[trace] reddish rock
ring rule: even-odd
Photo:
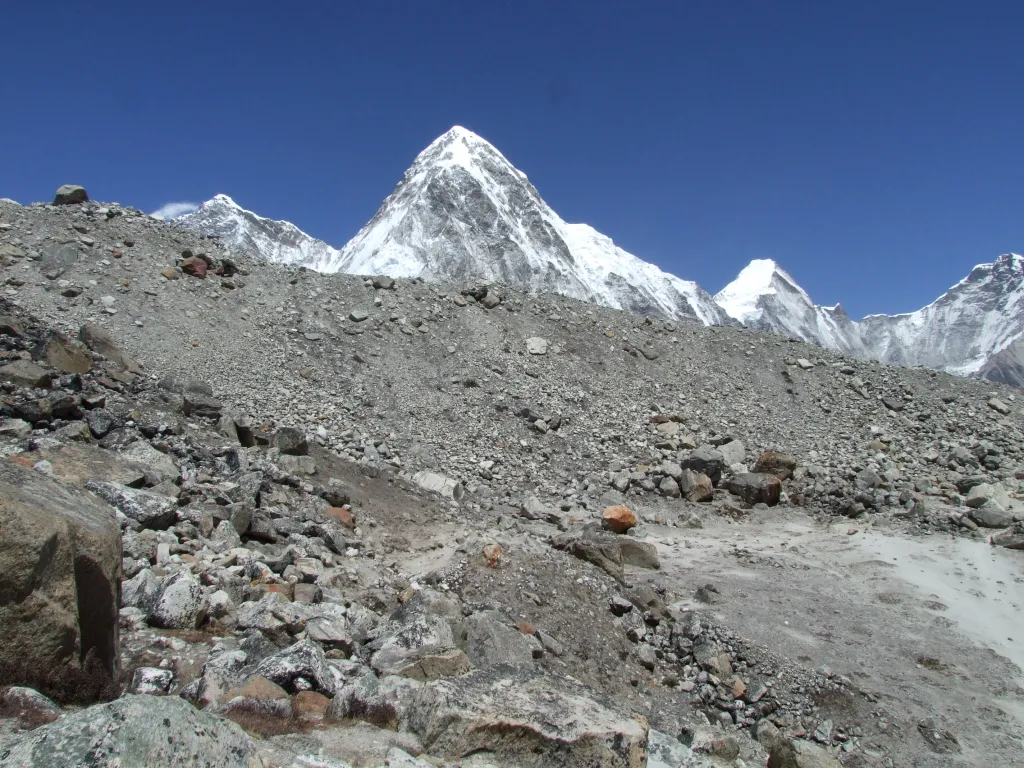
[[[622,534],[626,532],[637,525],[637,519],[633,511],[624,505],[618,505],[607,508],[603,513],[602,518],[605,526],[616,533]]]
[[[499,564],[503,555],[503,549],[496,543],[492,543],[484,546],[482,552],[483,555],[487,561],[488,566],[495,569]]]
[[[193,256],[183,260],[180,265],[182,271],[197,278],[203,279],[207,276],[208,264],[204,259]]]
[[[356,520],[350,509],[345,507],[335,507],[331,506],[324,509],[324,514],[330,518],[334,519],[344,527],[350,530],[356,528]]]

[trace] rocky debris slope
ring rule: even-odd
[[[261,759],[286,766],[308,754],[379,765],[399,753],[455,760],[474,752],[501,766],[548,758],[565,765],[643,765],[643,750],[681,756],[678,761],[788,759],[791,740],[815,739],[831,755],[900,754],[915,747],[880,731],[865,739],[871,701],[849,677],[806,670],[779,649],[762,648],[720,625],[710,611],[689,607],[660,575],[664,553],[649,530],[698,529],[705,520],[754,519],[773,505],[826,519],[841,516],[890,527],[1018,542],[1021,418],[1013,393],[973,381],[867,363],[737,328],[707,328],[643,319],[557,297],[526,297],[500,286],[453,286],[314,273],[251,260],[210,240],[122,208],[97,204],[22,207],[1,203],[0,245],[9,258],[0,310],[1,454],[95,505],[110,505],[121,527],[123,577],[119,626],[124,690],[145,695],[178,695],[241,724],[256,740]],[[537,688],[571,699],[578,722],[553,720],[542,696],[502,697],[500,690]]]

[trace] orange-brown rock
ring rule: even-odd
[[[487,561],[488,566],[495,569],[499,564],[503,555],[503,549],[496,543],[492,543],[484,546],[482,552],[483,556]]]
[[[636,526],[638,521],[633,511],[629,508],[623,505],[608,507],[603,513],[602,518],[605,526],[614,532],[621,534]]]
[[[331,506],[325,508],[323,511],[325,515],[335,520],[345,528],[352,529],[356,528],[356,520],[350,509],[343,507],[335,507]]]

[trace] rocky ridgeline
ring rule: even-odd
[[[259,262],[127,208],[79,201],[69,206],[0,204],[0,252],[5,278],[0,315],[0,511],[2,572],[15,599],[0,607],[4,711],[18,715],[19,733],[0,743],[0,763],[18,765],[73,764],[91,750],[130,764],[145,752],[162,764],[279,765],[706,765],[829,766],[837,755],[859,756],[864,733],[848,702],[872,700],[841,674],[810,671],[719,626],[709,614],[719,597],[711,584],[694,596],[711,610],[691,611],[659,576],[659,550],[645,535],[648,525],[698,527],[712,517],[748,517],[775,505],[927,532],[952,532],[1024,549],[1019,501],[1021,421],[1014,394],[973,381],[855,361],[771,336],[652,321],[556,297],[519,295],[495,285],[462,287],[312,273]],[[150,744],[152,718],[164,718],[168,738]],[[956,743],[938,728],[927,730],[938,751]],[[63,706],[120,697],[76,712]],[[833,713],[823,700],[846,702]]]

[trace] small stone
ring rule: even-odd
[[[530,355],[539,356],[546,355],[550,346],[546,339],[539,337],[531,337],[526,339],[526,345],[527,351]]]

